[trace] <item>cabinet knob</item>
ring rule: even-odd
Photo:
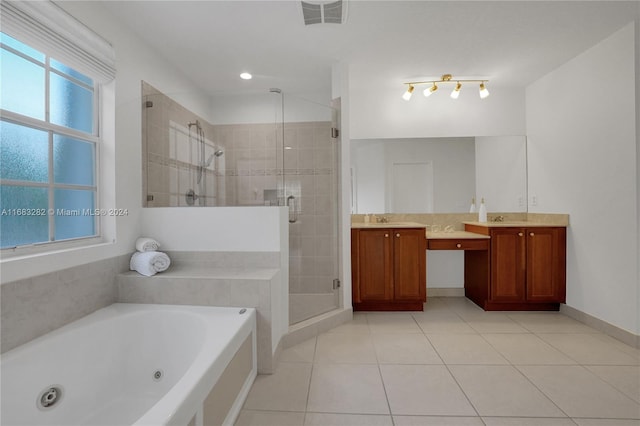
[[[387,234],[386,232],[384,236],[386,237],[384,238],[386,238],[390,237],[389,236],[388,232]]]
[[[399,238],[400,236],[399,232],[398,234],[397,232],[396,237]]]
[[[524,235],[521,231],[520,233],[519,231],[518,236],[522,237]]]
[[[533,237],[535,235],[534,232],[530,232],[530,234],[529,235]]]
[[[462,246],[462,244],[458,243],[456,245],[457,248],[461,248]]]

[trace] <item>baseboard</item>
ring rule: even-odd
[[[427,298],[432,297],[465,297],[465,292],[464,288],[431,288],[427,287]]]
[[[560,304],[560,312],[565,315],[583,323],[604,333],[632,347],[640,349],[640,336],[618,327],[584,312],[565,304]]]

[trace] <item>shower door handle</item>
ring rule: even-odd
[[[291,195],[287,197],[286,204],[288,206],[289,212],[289,223],[296,223],[298,219],[297,211],[296,206],[296,201],[295,196]]]

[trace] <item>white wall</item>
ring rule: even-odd
[[[381,140],[371,140],[361,141],[351,140],[351,170],[353,182],[353,205],[354,209],[353,213],[382,213],[386,212],[385,181],[385,172],[386,168],[384,156],[385,148],[385,143]]]
[[[251,92],[232,94],[220,94],[213,97],[210,102],[209,122],[213,124],[237,124],[282,122],[282,114],[281,94],[266,91],[262,93]],[[313,93],[301,94],[293,94],[284,92],[284,114],[285,122],[331,121],[330,99],[324,94]]]
[[[395,90],[375,89],[371,88],[350,93],[351,101],[350,111],[352,139],[398,138],[470,136],[521,135],[525,133],[524,89],[492,87],[489,82],[490,96],[481,101],[476,90],[463,91],[458,100],[452,100],[446,90],[440,90],[427,99],[423,96],[420,88],[416,88],[411,101],[404,101],[401,96],[404,90],[401,85]]]
[[[529,198],[537,196],[537,206],[529,205],[529,212],[570,213],[567,243],[567,304],[575,308],[636,334],[640,332],[638,321],[638,205],[636,138],[636,112],[634,62],[637,49],[634,28],[631,24],[532,84],[526,90],[526,105],[529,173]]]
[[[140,234],[152,237],[160,242],[163,250],[174,251],[219,251],[280,252],[282,243],[280,220],[281,210],[287,216],[288,212],[285,207],[188,207],[148,208],[143,210]],[[286,242],[288,246],[288,232]]]

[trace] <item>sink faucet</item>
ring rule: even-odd
[[[389,222],[388,217],[382,216],[376,218],[377,223],[387,223]]]
[[[503,222],[504,220],[504,216],[500,215],[495,217],[491,220],[494,222]]]

